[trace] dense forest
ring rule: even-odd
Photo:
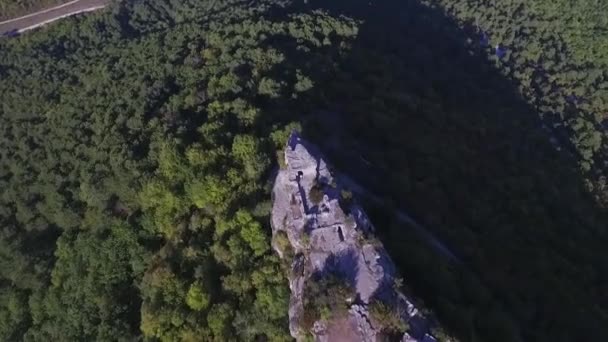
[[[0,42],[0,340],[131,340],[139,338],[166,341],[290,340],[286,319],[289,296],[284,265],[270,252],[270,180],[278,153],[293,128],[322,146],[339,168],[387,200],[367,206],[382,238],[403,274],[405,285],[450,332],[464,341],[567,341],[608,339],[608,268],[606,214],[602,198],[603,116],[606,112],[604,81],[607,49],[602,49],[604,9],[573,8],[564,19],[555,1],[485,3],[481,1],[347,1],[137,0],[117,3],[99,14],[67,19],[31,34]],[[412,229],[391,216],[394,208],[407,210],[449,246],[460,262],[445,261]],[[542,73],[529,66],[532,56],[544,64]]]
[[[586,174],[587,186],[600,200],[604,206],[608,205],[608,187],[605,161],[608,157],[608,143],[605,131],[608,126],[608,36],[606,29],[608,22],[608,4],[594,0],[572,1],[534,1],[512,0],[495,3],[486,1],[458,0],[428,0],[429,3],[440,6],[470,35],[469,44],[476,46],[495,56],[495,61],[504,76],[516,81],[520,92],[544,119],[545,126],[552,135],[556,145],[572,146],[580,162],[581,170]]]
[[[421,240],[395,218],[388,218],[385,207],[374,218],[376,222],[385,222],[384,240],[404,271],[408,283],[428,300],[430,305],[465,340],[502,341],[541,341],[604,340],[608,336],[605,288],[608,259],[603,251],[606,243],[606,212],[588,191],[589,178],[574,150],[557,151],[539,110],[522,92],[521,84],[506,76],[503,66],[495,54],[470,43],[473,36],[441,8],[412,2],[387,2],[353,4],[349,7],[331,6],[336,13],[345,13],[364,22],[349,55],[325,81],[320,93],[328,110],[321,115],[327,120],[329,111],[332,124],[324,125],[312,120],[307,131],[325,142],[335,161],[342,159],[342,168],[391,201],[389,206],[407,210],[437,234],[463,260],[460,265],[449,264],[428,253],[411,240]],[[329,135],[341,134],[340,138],[328,139]],[[334,128],[339,123],[345,127],[339,131]]]
[[[0,21],[16,17],[40,10],[49,7],[63,3],[68,2],[67,0],[0,0]]]
[[[290,130],[283,117],[275,119],[267,109],[286,98],[295,98],[310,85],[310,79],[294,68],[278,68],[287,58],[276,46],[278,41],[310,48],[310,59],[355,34],[354,22],[314,13],[272,19],[268,2],[252,6],[236,1],[212,2],[128,1],[102,15],[68,20],[39,33],[0,43],[1,106],[1,196],[0,340],[132,340],[138,336],[166,341],[185,340],[251,340],[262,335],[276,341],[289,339],[287,316],[289,292],[278,258],[270,252],[268,221],[270,200],[267,178],[276,146],[282,146]],[[319,44],[332,32],[341,32],[330,44]]]

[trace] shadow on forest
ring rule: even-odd
[[[445,298],[437,295],[438,288],[408,273],[401,261],[408,257],[406,249],[385,238],[386,247],[406,276],[414,293],[420,296],[466,341],[477,335],[474,328],[489,334],[492,329],[505,329],[503,340],[531,340],[537,328],[555,325],[566,331],[601,329],[598,321],[547,315],[557,310],[560,294],[551,294],[540,300],[543,286],[561,282],[559,277],[553,278],[541,264],[530,261],[546,258],[549,264],[559,259],[560,253],[573,253],[571,260],[593,262],[568,240],[586,243],[588,238],[582,230],[595,231],[593,217],[598,217],[594,202],[584,189],[582,177],[573,157],[556,152],[535,110],[521,98],[514,83],[503,76],[475,43],[467,43],[469,37],[438,9],[430,8],[415,1],[366,1],[313,1],[271,13],[277,17],[288,11],[326,10],[336,16],[344,15],[361,21],[357,37],[346,56],[340,54],[335,46],[327,47],[327,54],[338,63],[303,60],[305,55],[284,37],[270,37],[266,42],[282,48],[288,62],[299,61],[298,65],[288,64],[281,68],[298,68],[313,76],[314,88],[304,97],[290,103],[292,114],[277,113],[266,118],[269,122],[299,120],[304,123],[303,135],[319,145],[334,164],[375,193],[387,198],[387,207],[402,208],[435,233],[463,259],[466,270],[449,270],[459,278],[463,272],[469,272],[488,289],[495,301],[483,299],[485,307],[475,314],[468,312],[479,308],[456,289],[441,289]],[[574,302],[561,304],[564,312],[579,305],[593,307],[593,298],[583,295]],[[508,318],[491,321],[495,312],[500,317],[514,314],[516,325]],[[472,307],[460,314],[457,307],[464,302]],[[379,227],[380,235],[401,234],[387,231],[388,227]],[[575,289],[576,295],[584,293],[584,284]]]

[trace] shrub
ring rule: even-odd
[[[310,248],[310,234],[307,232],[305,231],[301,233],[301,239],[302,245],[306,248]]]
[[[287,167],[287,165],[285,159],[285,153],[283,149],[276,151],[276,156],[278,164],[281,170],[282,169],[286,169]]]
[[[304,332],[308,332],[312,329],[315,322],[320,319],[321,315],[320,314],[320,310],[316,307],[315,307],[313,303],[309,303],[304,305],[303,313],[300,319],[300,327]]]
[[[312,277],[306,281],[304,292],[304,312],[302,322],[303,327],[314,324],[315,321],[321,319],[326,321],[336,317],[343,317],[347,312],[350,305],[350,301],[354,298],[355,293],[353,288],[344,280],[333,275],[329,275],[322,278],[316,278]]]
[[[436,327],[431,328],[432,335],[440,342],[444,342],[457,341],[447,333],[440,327],[438,326],[434,326]]]
[[[349,203],[351,202],[353,198],[353,194],[351,191],[342,189],[344,190],[341,190],[341,199],[347,203]]]
[[[309,197],[312,203],[316,205],[318,205],[323,199],[324,192],[321,186],[317,184],[315,184],[311,189],[309,193]]]
[[[403,321],[399,313],[396,308],[379,300],[374,300],[369,305],[369,311],[371,318],[373,324],[385,333],[402,333],[409,329],[407,322]]]
[[[287,233],[283,230],[278,230],[275,234],[273,238],[274,242],[274,244],[285,258],[289,258],[293,257],[293,250],[290,242],[288,238]]]
[[[404,282],[403,278],[399,277],[397,277],[393,279],[393,286],[392,286],[395,291],[401,291],[404,286]]]

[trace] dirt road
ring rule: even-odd
[[[75,0],[67,3],[17,18],[7,20],[0,22],[0,35],[20,33],[46,24],[65,17],[81,13],[97,10],[102,8],[109,4],[111,0]]]

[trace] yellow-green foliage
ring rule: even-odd
[[[200,311],[206,309],[209,305],[210,300],[210,296],[205,291],[202,284],[197,282],[192,284],[189,289],[186,296],[186,304],[192,309],[196,311]]]
[[[232,149],[232,154],[235,158],[235,159],[241,163],[248,179],[256,179],[262,174],[269,165],[269,161],[266,155],[263,154],[259,139],[257,139],[250,135],[239,135],[234,138]]]
[[[268,251],[269,247],[269,242],[267,237],[262,228],[261,224],[253,219],[253,218],[247,211],[239,210],[236,215],[236,223],[239,227],[241,236],[249,245],[253,249],[254,255],[259,256]]]
[[[276,151],[276,158],[280,169],[286,169],[287,167],[287,165],[285,159],[285,151],[282,149]]]
[[[309,233],[304,231],[304,232],[301,233],[300,238],[302,244],[304,248],[309,248],[310,246],[311,241],[310,240],[311,238]]]
[[[147,213],[150,217],[155,232],[160,233],[167,237],[172,238],[175,233],[176,218],[181,215],[188,209],[183,199],[172,192],[169,186],[161,179],[154,179],[145,184],[139,196],[142,208],[147,209]]]
[[[270,138],[276,148],[284,148],[287,143],[288,139],[290,135],[293,131],[300,133],[302,132],[302,125],[298,122],[292,122],[274,131],[270,134]]]
[[[199,208],[205,208],[215,212],[225,209],[228,202],[230,190],[229,185],[218,177],[209,175],[197,178],[186,184],[186,193],[188,194],[189,198],[194,205]]]
[[[273,236],[275,246],[286,256],[291,255],[293,254],[293,250],[291,246],[291,244],[288,238],[287,233],[283,230],[279,230],[274,234],[274,238]]]
[[[182,154],[178,152],[176,147],[174,144],[167,142],[163,142],[158,155],[158,171],[163,178],[170,182],[182,181],[186,179],[190,170],[186,165],[186,161]]]

